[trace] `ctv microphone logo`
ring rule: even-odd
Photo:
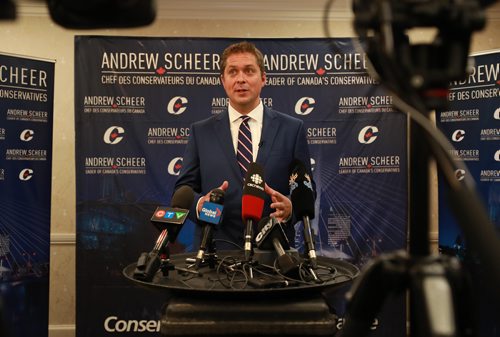
[[[377,139],[379,130],[376,126],[366,126],[359,132],[358,137],[358,141],[362,144],[370,144],[374,142]]]
[[[26,129],[21,132],[20,137],[21,140],[26,142],[31,141],[34,137],[34,131],[29,129]]]
[[[499,160],[500,162],[500,150],[497,150],[494,156],[494,160],[498,162]]]
[[[187,108],[185,106],[188,102],[188,98],[181,96],[174,96],[169,102],[167,106],[167,112],[170,114],[175,115],[179,115],[183,113]]]
[[[181,157],[177,157],[173,159],[172,159],[169,164],[167,170],[170,175],[172,175],[176,176],[180,174],[180,171],[182,167],[183,158]]]
[[[33,176],[34,171],[32,169],[26,168],[19,173],[19,179],[23,181],[27,181],[31,179]]]
[[[497,108],[494,113],[494,119],[499,120],[500,120],[500,108]]]
[[[461,142],[465,137],[465,131],[460,129],[456,130],[455,130],[452,135],[452,141],[457,142]]]
[[[122,127],[118,126],[112,126],[106,130],[104,134],[103,139],[106,144],[115,145],[119,143],[123,138],[125,131]]]
[[[316,102],[314,98],[310,97],[302,97],[296,102],[295,107],[295,113],[299,115],[307,115],[311,113],[314,109],[314,105]]]
[[[155,215],[158,217],[162,217],[166,219],[182,219],[188,213],[184,212],[164,211],[162,216],[158,216],[163,213],[160,211],[158,211]]]

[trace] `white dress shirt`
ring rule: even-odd
[[[255,162],[258,153],[261,136],[263,121],[264,106],[261,100],[257,107],[247,114],[247,116],[251,117],[248,122],[250,129],[252,137],[252,146],[253,162]],[[235,155],[237,151],[239,128],[242,122],[241,118],[242,114],[237,111],[229,104],[228,110],[229,114],[230,128],[232,138]]]

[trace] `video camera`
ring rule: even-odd
[[[450,0],[353,0],[354,27],[359,37],[367,42],[366,51],[381,81],[397,94],[405,97],[410,92],[416,92],[427,109],[442,107],[446,103],[449,81],[459,80],[465,77],[468,64],[469,48],[472,32],[483,29],[486,21],[483,8],[486,4],[475,0],[454,1]],[[412,28],[432,28],[436,34],[430,43],[412,43],[408,34]]]

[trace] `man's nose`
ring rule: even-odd
[[[246,78],[244,72],[238,72],[237,77],[238,78],[236,78],[238,82],[245,82],[246,80]]]

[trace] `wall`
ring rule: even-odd
[[[55,60],[55,85],[52,196],[51,253],[49,337],[75,336],[75,170],[74,157],[75,153],[74,114],[74,35],[108,35],[182,37],[240,37],[244,38],[275,37],[325,37],[322,21],[322,10],[324,1],[316,0],[307,3],[308,7],[298,1],[262,1],[246,2],[245,6],[227,6],[232,1],[216,1],[211,8],[205,7],[203,0],[172,1],[166,7],[161,7],[157,20],[150,26],[133,29],[112,29],[81,31],[65,29],[51,22],[44,4],[40,2],[20,2],[18,17],[16,21],[0,21],[0,52],[17,54]],[[488,13],[490,20],[486,30],[475,35],[471,51],[482,51],[500,48],[500,6],[498,2]],[[345,37],[354,36],[351,26],[350,2],[344,1],[337,1],[336,12],[330,15],[330,31],[334,37]],[[437,219],[436,200],[431,200],[435,210],[432,215],[430,238],[435,251],[437,243]],[[166,2],[158,1],[161,6],[166,6]],[[261,6],[270,6],[267,10]]]

